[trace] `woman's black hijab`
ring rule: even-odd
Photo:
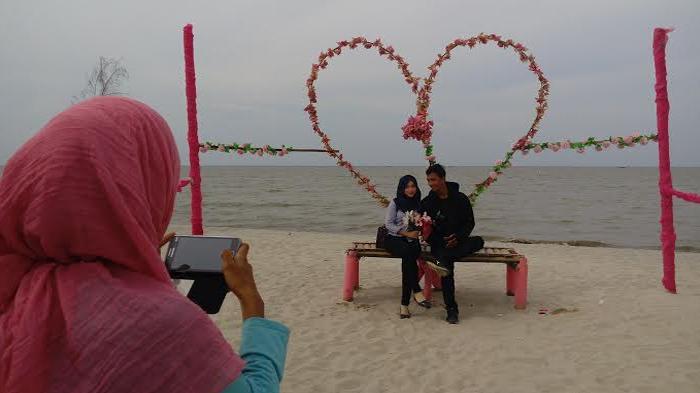
[[[400,178],[397,188],[396,198],[394,200],[398,210],[405,212],[413,210],[419,210],[421,198],[421,192],[419,188],[415,177],[411,175],[406,175]],[[405,193],[406,188],[411,181],[416,187],[416,193],[413,198],[408,198]]]

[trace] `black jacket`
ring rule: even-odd
[[[459,183],[447,182],[448,194],[447,199],[440,199],[434,191],[431,191],[425,199],[421,202],[422,210],[428,214],[433,220],[433,232],[427,240],[433,248],[441,248],[445,246],[444,237],[455,234],[460,242],[465,240],[471,233],[475,226],[475,222],[472,207],[468,197],[463,193],[459,191]]]

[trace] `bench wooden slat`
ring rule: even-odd
[[[515,255],[507,256],[483,255],[476,254],[461,258],[455,262],[472,262],[495,263],[518,263],[521,258]],[[358,257],[363,258],[369,257],[372,258],[400,258],[395,256],[394,256],[387,252],[381,252],[361,250],[350,250],[355,251]],[[434,258],[431,254],[423,253],[422,258],[429,260],[434,260]]]
[[[461,258],[457,262],[501,263],[516,264],[524,257],[512,248],[494,247],[487,247],[474,254]],[[366,257],[375,258],[399,258],[389,253],[386,249],[377,248],[375,243],[371,242],[353,242],[354,247],[347,252],[354,252],[360,258]],[[424,259],[432,260],[436,259],[429,252],[425,251],[421,254]]]

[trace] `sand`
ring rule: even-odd
[[[700,253],[678,253],[677,258],[678,295],[667,294],[660,285],[661,259],[659,251],[542,245],[509,245],[528,256],[530,265],[528,310],[514,310],[512,299],[504,295],[505,272],[501,265],[459,264],[455,274],[461,321],[457,326],[445,323],[440,292],[434,299],[435,307],[427,311],[412,303],[413,318],[400,321],[398,316],[400,293],[400,261],[395,259],[371,259],[361,262],[360,289],[351,303],[341,301],[344,250],[354,241],[372,239],[363,236],[221,228],[211,228],[206,233],[239,236],[251,244],[251,258],[260,291],[266,302],[267,317],[284,322],[292,331],[282,392],[630,392],[700,392]],[[238,305],[232,294],[228,296],[220,313],[212,317],[235,349],[239,345],[241,323]],[[185,235],[189,228],[172,228]],[[182,282],[179,289],[186,290],[188,283]]]

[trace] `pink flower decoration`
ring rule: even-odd
[[[256,153],[259,156],[263,156],[263,151],[262,149],[258,149]]]
[[[288,150],[287,148],[283,146],[280,152],[281,155],[286,155],[288,154]]]
[[[502,161],[500,160],[499,160],[495,162],[495,166],[498,166],[502,165]]]
[[[628,136],[624,138],[624,142],[627,144],[631,144],[633,141],[634,137],[632,136]]]
[[[569,141],[563,141],[565,142],[561,142],[560,145],[561,149],[565,149],[565,150],[570,148],[571,146]]]
[[[596,145],[596,151],[600,152],[601,151],[603,150],[603,146],[599,145]]]
[[[264,145],[262,148],[263,153],[268,153],[270,148],[269,145]]]
[[[556,143],[551,143],[550,142],[549,147],[553,152],[558,152],[560,149],[560,145]]]
[[[581,147],[579,147],[578,149],[577,147],[577,151],[580,155],[581,154],[585,153],[585,148]]]
[[[610,147],[611,143],[612,142],[607,141],[603,141],[602,146],[606,149]]]
[[[244,150],[240,149],[238,149],[237,152],[237,154],[242,155],[244,154]]]
[[[216,149],[220,152],[225,152],[225,147],[223,145],[219,145],[218,149]]]
[[[535,153],[541,153],[542,151],[542,149],[540,145],[535,145],[534,149],[533,149]]]
[[[427,156],[426,159],[426,160],[431,161],[435,161],[436,157],[433,155],[429,155],[431,156]]]
[[[642,145],[647,145],[648,141],[648,138],[645,136],[641,138],[639,142]]]
[[[498,175],[496,172],[490,172],[489,174],[489,178],[494,179],[496,179]]]
[[[208,150],[206,146],[201,146],[200,148],[200,152],[202,153],[206,153]]]
[[[410,116],[406,124],[402,127],[404,140],[411,138],[420,141],[426,142],[426,143],[430,141],[432,134],[432,130],[433,122],[426,120],[425,114],[421,114],[414,116]]]

